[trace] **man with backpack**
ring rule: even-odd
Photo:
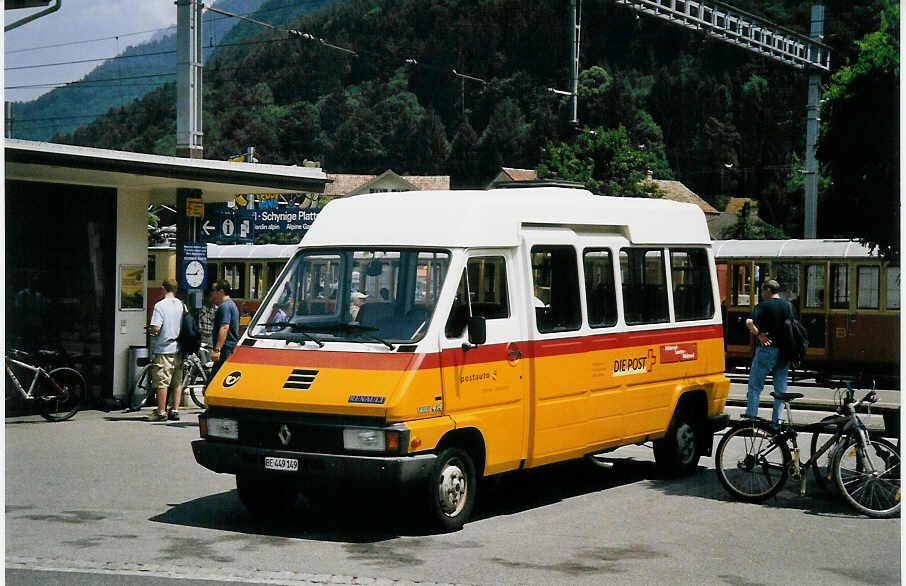
[[[168,419],[167,406],[167,390],[171,385],[176,388],[182,387],[182,364],[178,341],[182,325],[182,319],[185,308],[184,303],[175,296],[178,286],[175,280],[168,278],[163,281],[162,285],[165,291],[165,297],[155,304],[148,330],[153,339],[151,371],[152,386],[157,392],[157,408],[149,417],[149,421],[162,421]],[[174,408],[178,409],[181,393],[174,393]]]
[[[790,362],[787,353],[780,350],[789,347],[788,322],[795,319],[791,304],[779,296],[780,286],[776,280],[770,279],[761,284],[761,301],[746,321],[746,327],[756,338],[756,347],[750,371],[747,395],[747,405],[745,417],[752,418],[757,417],[760,395],[764,388],[767,375],[773,370],[773,384],[775,393],[786,393]],[[783,402],[774,398],[771,421],[778,425],[783,415]]]

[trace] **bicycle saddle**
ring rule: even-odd
[[[791,401],[795,399],[802,398],[804,395],[801,393],[780,393],[772,392],[769,394],[773,397],[782,401]]]

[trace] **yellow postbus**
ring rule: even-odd
[[[196,461],[215,472],[235,474],[240,501],[253,513],[281,514],[301,492],[319,487],[372,487],[401,484],[420,488],[427,517],[445,531],[460,528],[472,512],[479,478],[583,457],[630,444],[652,441],[657,464],[668,474],[691,474],[702,455],[709,455],[714,431],[726,425],[725,403],[730,385],[724,374],[724,346],[714,261],[704,216],[697,206],[667,201],[600,197],[576,188],[540,187],[486,191],[422,192],[365,195],[337,200],[326,206],[272,286],[234,352],[208,385],[200,439],[192,443]]]

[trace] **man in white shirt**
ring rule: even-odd
[[[182,384],[182,361],[178,351],[177,339],[180,331],[184,305],[175,295],[178,286],[174,280],[168,278],[161,283],[166,292],[164,298],[155,304],[149,328],[149,332],[152,337],[152,364],[151,369],[152,385],[157,391],[157,408],[149,417],[149,421],[162,421],[168,419],[167,406],[167,390],[171,385],[178,389]],[[174,393],[174,410],[169,414],[172,419],[178,419],[177,411],[181,393]]]

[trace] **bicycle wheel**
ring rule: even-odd
[[[836,483],[833,477],[833,464],[835,455],[838,448],[848,440],[847,436],[840,436],[835,443],[816,460],[812,462],[811,470],[817,484],[821,489],[830,494],[837,494],[837,489]],[[810,445],[810,459],[828,441],[836,434],[821,431],[817,431],[812,434]],[[823,419],[822,422],[840,418],[838,415],[833,415]]]
[[[744,424],[729,430],[719,442],[715,456],[716,471],[718,478],[727,491],[736,498],[748,502],[760,502],[776,494],[784,485],[787,479],[791,457],[789,449],[785,441],[777,441],[773,432],[758,424]]]
[[[834,464],[837,485],[845,500],[856,510],[871,517],[882,518],[894,517],[900,513],[900,457],[897,447],[887,440],[880,438],[869,440],[868,447],[863,447],[857,437],[852,437],[837,453]]]
[[[200,408],[204,408],[204,396],[207,380],[202,367],[195,363],[190,370],[189,376],[186,380],[186,384],[192,401]]]
[[[151,365],[149,364],[142,368],[129,400],[129,411],[136,411],[146,405],[153,392],[151,378]]]
[[[41,415],[49,421],[63,421],[72,417],[79,409],[87,387],[85,380],[79,372],[72,368],[64,367],[53,370],[41,381],[36,395]]]

